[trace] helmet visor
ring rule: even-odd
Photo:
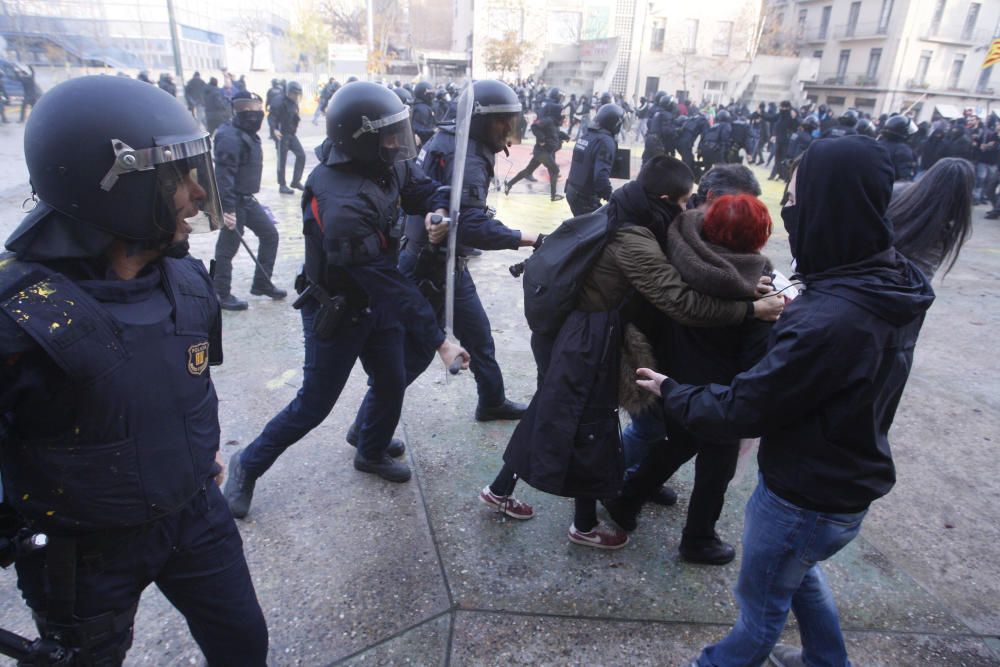
[[[188,233],[206,233],[219,229],[222,221],[221,201],[216,182],[213,162],[210,151],[200,154],[156,165],[158,197],[163,206],[158,207],[160,218],[170,217],[156,220],[156,225],[168,233],[180,228]]]
[[[387,164],[410,159],[417,155],[414,132],[407,112],[406,117],[399,121],[385,126],[379,129],[379,158]]]

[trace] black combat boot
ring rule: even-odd
[[[475,419],[482,422],[500,420],[519,420],[527,409],[527,405],[514,402],[506,398],[503,403],[494,407],[487,407],[480,404],[477,407],[475,413]]]
[[[219,295],[220,306],[223,310],[236,311],[240,311],[248,309],[248,304],[247,302],[236,297],[230,293],[231,294]]]
[[[396,461],[391,458],[388,453],[384,453],[380,459],[374,460],[364,458],[359,454],[355,456],[354,463],[355,469],[364,472],[375,474],[388,481],[399,483],[407,482],[411,476],[411,472],[409,468],[405,463]]]
[[[265,287],[252,287],[250,291],[251,295],[266,296],[276,300],[284,299],[287,295],[287,291],[283,289],[278,288],[273,285],[269,285]]]
[[[403,456],[405,452],[405,445],[402,440],[393,437],[386,451],[391,457],[396,458]],[[349,445],[356,448],[358,441],[358,428],[356,423],[353,422],[346,435],[346,440]]]

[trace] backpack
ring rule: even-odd
[[[596,211],[564,221],[552,234],[546,236],[542,244],[524,263],[523,285],[525,314],[529,327],[533,332],[554,337],[559,331],[564,321],[576,306],[581,288],[591,267],[600,256],[609,238],[618,228],[612,228],[605,206]]]

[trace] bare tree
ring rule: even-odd
[[[266,39],[267,35],[266,27],[264,23],[259,17],[247,15],[241,15],[234,21],[234,28],[237,38],[234,45],[250,49],[250,70],[254,70],[256,49]]]
[[[372,0],[374,4],[373,9],[373,34],[374,41],[372,51],[368,56],[368,70],[373,73],[385,72],[390,62],[395,59],[399,46],[394,41],[398,35],[403,12],[398,0]],[[352,43],[367,44],[368,39],[367,20],[367,9],[364,3],[360,3],[355,0],[322,0],[319,10],[324,22],[329,26],[335,38]]]

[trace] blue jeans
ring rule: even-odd
[[[661,409],[657,403],[636,414],[630,413],[631,422],[623,431],[622,436],[626,473],[626,477],[635,470],[642,461],[646,458],[651,447],[660,443],[666,438],[666,430]]]
[[[735,593],[740,612],[736,623],[728,635],[716,644],[706,647],[697,660],[698,667],[757,667],[766,659],[776,643],[786,623],[789,609],[795,614],[799,627],[805,663],[811,667],[850,667],[834,600],[819,564],[836,554],[858,534],[866,511],[850,514],[833,514],[805,510],[779,497],[768,489],[762,479],[746,505],[743,541],[743,559]]]
[[[303,369],[303,384],[294,400],[267,424],[263,431],[247,448],[241,456],[241,463],[252,477],[262,476],[284,451],[307,434],[327,417],[338,399],[359,357],[369,378],[369,387],[355,421],[359,428],[358,455],[370,460],[379,460],[387,449],[399,420],[406,387],[427,368],[434,351],[409,338],[403,324],[383,313],[376,312],[363,316],[357,324],[341,328],[328,340],[319,339],[313,332],[313,320],[318,309],[315,301],[309,299],[301,310],[305,342],[305,359]]]

